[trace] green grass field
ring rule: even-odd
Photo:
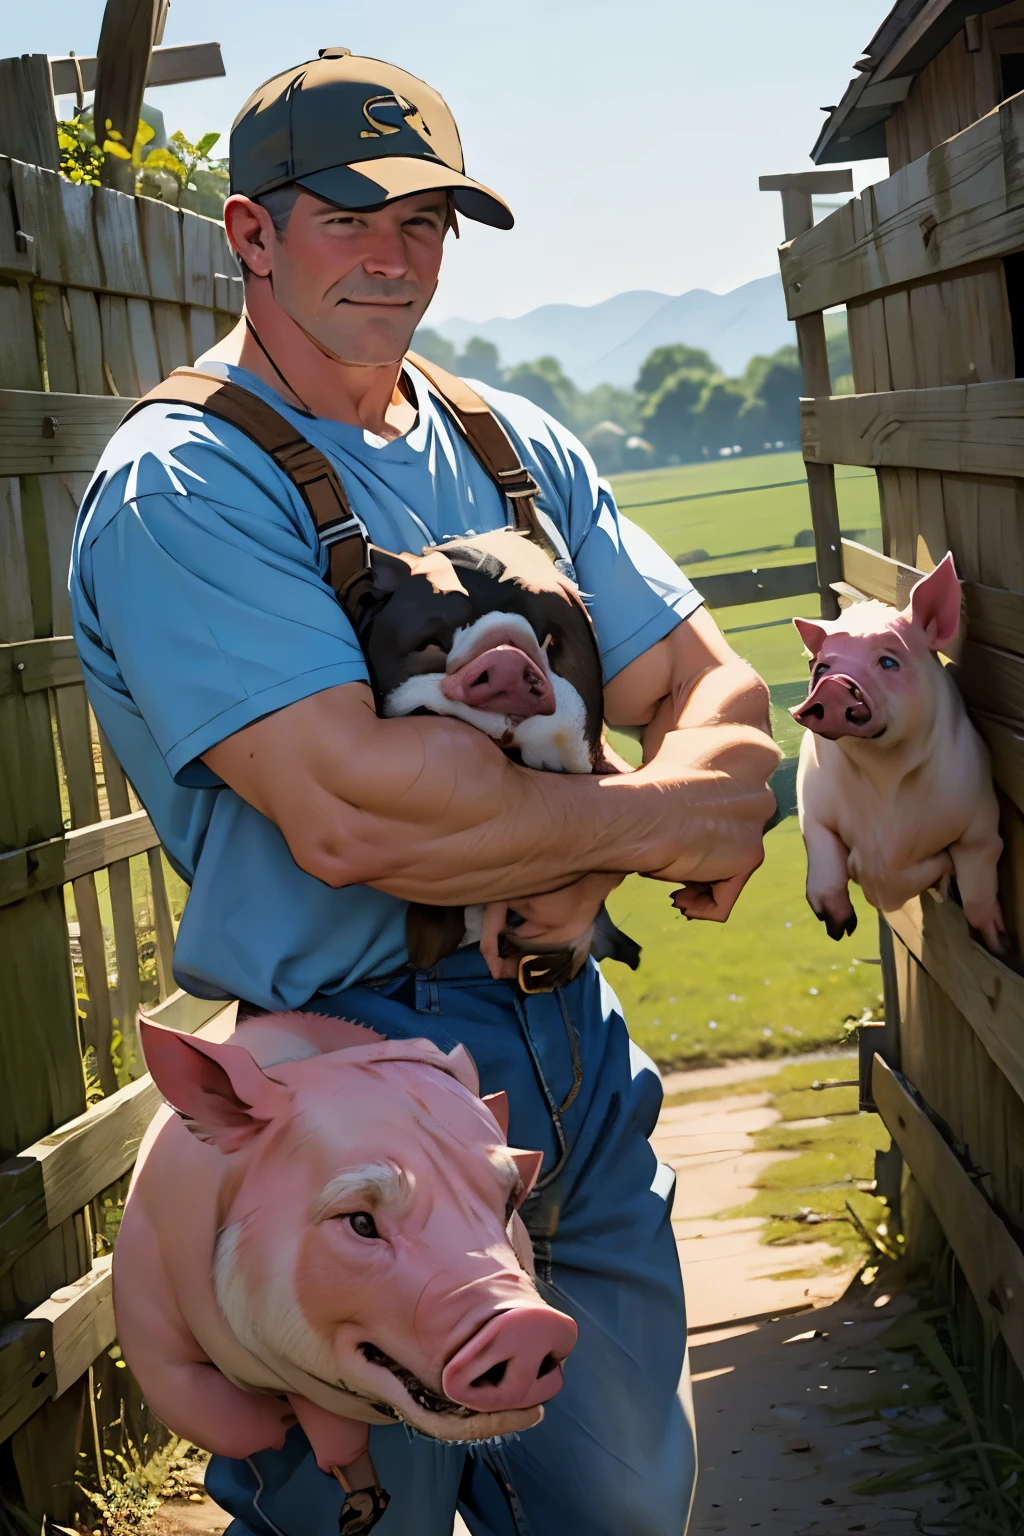
[[[671,907],[668,886],[633,876],[613,895],[608,905],[616,921],[645,948],[639,972],[608,962],[605,973],[623,1002],[634,1039],[661,1064],[679,1066],[728,1057],[802,1051],[840,1042],[847,1022],[879,1010],[881,986],[877,957],[877,916],[853,890],[860,925],[852,938],[832,942],[804,900],[805,855],[795,818],[791,817],[767,835],[765,865],[753,876],[727,925],[688,923]],[[711,559],[683,562],[699,591],[701,574],[812,559],[812,551],[793,542],[811,523],[801,456],[782,453],[619,476],[612,483],[621,510],[659,541],[672,556],[704,550]],[[736,650],[759,671],[771,688],[773,729],[786,756],[797,754],[801,732],[787,711],[806,692],[807,672],[802,647],[789,621],[794,615],[816,616],[818,599],[814,595],[716,611],[715,616]],[[837,475],[842,531],[880,549],[878,501],[874,473],[842,469]]]

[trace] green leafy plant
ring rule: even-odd
[[[58,144],[60,152],[60,172],[67,179],[77,184],[100,185],[99,172],[104,160],[104,152],[96,143],[90,118],[81,113],[70,119],[59,121],[57,125]]]
[[[195,143],[190,142],[179,129],[171,137],[167,148],[150,150],[142,164],[139,191],[151,195],[150,187],[155,181],[161,188],[155,195],[162,196],[169,180],[174,202],[180,206],[190,205],[184,195],[220,190],[219,205],[222,206],[227,192],[227,172],[223,162],[211,161],[210,153],[221,137],[215,132],[206,133]],[[223,184],[221,188],[211,187],[210,181]],[[207,212],[206,207],[196,210]]]

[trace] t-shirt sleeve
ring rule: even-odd
[[[606,683],[698,609],[704,601],[682,571],[654,539],[618,511],[609,487],[598,481],[597,499],[590,526],[574,554],[575,571],[597,633]]]
[[[220,781],[198,760],[212,746],[265,715],[337,684],[368,679],[364,659],[347,618],[321,574],[315,532],[303,530],[290,511],[247,481],[244,508],[207,495],[150,493],[123,500],[115,483],[105,493],[119,502],[114,513],[93,507],[93,536],[79,534],[71,583],[76,635],[91,692],[115,692],[119,706],[138,710],[177,782],[198,787]]]
[[[473,383],[504,423],[521,457],[534,475],[540,489],[537,507],[551,518],[564,539],[597,634],[606,683],[699,608],[704,600],[669,555],[648,535],[619,512],[609,485],[600,479],[591,456],[582,443],[560,423],[527,399]]]

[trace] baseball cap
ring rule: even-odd
[[[321,198],[348,209],[371,208],[424,190],[450,189],[459,214],[504,230],[513,227],[513,216],[501,197],[465,175],[461,143],[453,116],[442,96],[420,79],[386,62],[355,55],[341,47],[322,50],[318,59],[292,67],[258,87],[233,122],[230,139],[230,190],[253,197],[294,181]]]

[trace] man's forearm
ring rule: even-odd
[[[576,877],[595,872],[663,872],[674,879],[724,874],[736,855],[737,821],[759,815],[764,797],[749,773],[737,779],[731,765],[736,753],[759,748],[721,731],[676,733],[651,769],[609,778],[539,773],[513,765],[491,741],[460,721],[428,717],[378,720],[368,688],[347,685],[314,696],[249,727],[205,754],[205,760],[226,782],[280,828],[298,865],[330,885],[368,884],[407,900],[454,905],[505,899],[557,889]]]

